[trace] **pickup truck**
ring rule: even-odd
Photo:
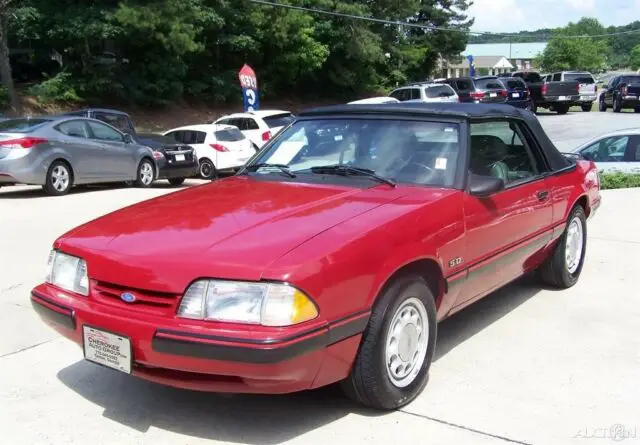
[[[518,71],[506,74],[511,77],[519,77],[524,80],[530,92],[531,98],[531,111],[536,112],[538,108],[544,108],[562,114],[566,114],[571,105],[580,101],[580,84],[576,81],[545,81],[539,73],[534,71]]]
[[[118,110],[99,108],[88,108],[74,111],[63,114],[69,116],[80,116],[100,120],[112,126],[125,134],[129,134],[135,143],[150,147],[153,151],[154,158],[158,172],[156,179],[167,179],[170,184],[177,186],[182,184],[186,178],[197,176],[199,162],[193,147],[173,141],[160,135],[150,134],[138,134],[130,116],[126,113]]]
[[[83,347],[84,359],[124,373],[166,385],[212,392],[291,393],[340,382],[347,394],[359,403],[382,410],[398,409],[414,400],[426,386],[437,340],[438,323],[519,277],[535,270],[543,283],[564,290],[577,284],[585,261],[588,222],[601,202],[596,166],[592,161],[559,153],[532,113],[504,104],[428,103],[334,105],[304,112],[271,140],[234,176],[126,207],[71,230],[54,241],[47,279],[30,291],[33,308],[57,331]],[[522,369],[521,379],[536,379],[536,369]]]

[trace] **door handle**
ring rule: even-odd
[[[546,191],[541,191],[537,193],[537,198],[539,201],[543,201],[547,199],[549,194],[549,192],[545,190]]]

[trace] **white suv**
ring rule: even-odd
[[[402,102],[459,102],[459,97],[453,88],[447,84],[429,83],[424,83],[422,84],[416,84],[403,87],[396,89],[389,94],[389,96],[397,99]]]
[[[180,127],[165,132],[164,136],[172,138],[178,142],[191,146],[195,149],[199,162],[199,174],[202,179],[214,180],[218,177],[218,173],[222,171],[233,171],[244,165],[247,160],[256,152],[250,140],[243,135],[237,127],[228,125],[204,124]]]
[[[291,112],[282,110],[258,110],[253,112],[241,113],[236,113],[219,118],[213,123],[218,124],[232,125],[239,128],[246,137],[250,139],[257,150],[261,147],[283,128],[289,125],[295,118]]]

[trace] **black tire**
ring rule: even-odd
[[[218,178],[218,174],[215,166],[212,161],[206,158],[204,158],[199,161],[199,167],[198,172],[201,179],[208,180],[214,180]]]
[[[168,181],[171,185],[175,186],[179,186],[183,184],[185,182],[185,178],[170,178],[172,179],[168,179]]]
[[[581,107],[582,111],[585,112],[590,112],[592,109],[592,103],[587,103],[589,104],[582,104]]]
[[[619,97],[616,97],[613,102],[613,112],[619,113],[622,109],[622,106],[621,101]]]
[[[640,107],[636,107],[635,109],[634,107],[634,112],[636,113],[640,113]]]
[[[437,332],[435,301],[431,291],[423,278],[417,275],[404,275],[393,280],[382,292],[374,306],[368,326],[363,335],[359,351],[349,376],[342,383],[343,390],[350,398],[358,403],[375,409],[390,410],[399,408],[411,402],[422,392],[428,381],[429,370],[435,348]],[[422,302],[428,324],[428,338],[424,360],[414,378],[404,387],[399,387],[393,383],[387,369],[386,350],[387,336],[397,310],[402,307],[403,303],[408,304],[412,302]],[[409,375],[414,374],[410,370]]]
[[[558,115],[562,115],[566,114],[569,110],[569,106],[565,104],[560,104],[555,107],[555,111],[556,111]]]
[[[567,221],[567,225],[563,234],[558,241],[551,255],[539,269],[540,277],[545,284],[555,287],[563,289],[571,287],[577,283],[582,270],[586,254],[587,242],[587,233],[586,216],[584,210],[581,205],[576,205],[572,210]],[[581,255],[576,269],[572,272],[568,269],[566,257],[567,238],[571,223],[575,220],[582,225],[582,246]]]
[[[64,161],[57,160],[52,163],[48,169],[43,187],[45,193],[51,196],[60,196],[65,195],[69,192],[73,185],[73,172],[69,164]],[[66,174],[67,182],[64,181],[64,177]]]
[[[537,113],[538,109],[536,102],[532,98],[531,102],[530,107],[531,112],[535,114]]]
[[[603,96],[601,96],[599,100],[599,111],[601,112],[605,112],[607,111],[607,107]]]
[[[141,160],[137,170],[137,174],[135,182],[135,186],[141,188],[149,188],[153,183],[155,179],[155,167],[153,162],[149,158],[145,158]],[[149,169],[150,167],[151,177],[149,180]]]

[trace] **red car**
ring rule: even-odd
[[[587,220],[600,205],[598,174],[593,162],[561,155],[552,144],[532,113],[505,105],[405,104],[335,106],[304,112],[250,160],[236,176],[132,205],[75,228],[55,241],[45,282],[32,290],[32,306],[58,331],[83,347],[85,359],[158,383],[204,391],[268,393],[285,393],[315,388],[341,381],[348,394],[363,405],[392,410],[411,402],[425,387],[436,342],[437,322],[530,271],[537,271],[544,282],[564,289],[574,285],[580,276],[586,252]]]

